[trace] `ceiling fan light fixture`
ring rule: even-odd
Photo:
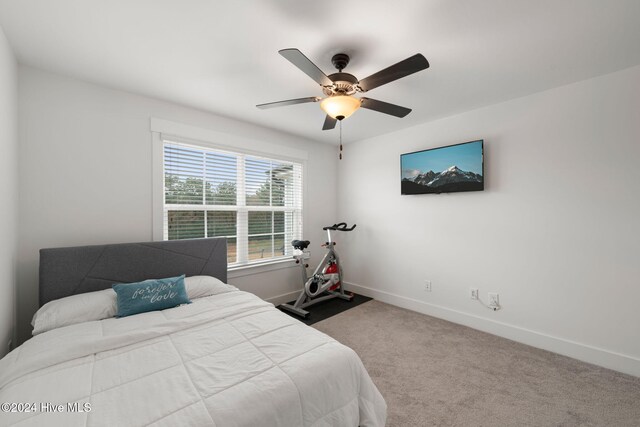
[[[361,100],[352,96],[340,95],[335,95],[326,98],[321,101],[320,106],[325,113],[334,119],[341,120],[350,116],[361,106]]]

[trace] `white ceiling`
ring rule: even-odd
[[[324,115],[317,104],[306,104],[259,111],[254,104],[293,98],[321,95],[319,86],[277,53],[279,49],[297,47],[328,74],[334,71],[329,58],[340,51],[353,57],[346,71],[361,79],[420,51],[431,62],[431,68],[368,92],[367,96],[414,109],[404,120],[363,109],[344,122],[344,141],[355,141],[442,117],[640,64],[640,0],[406,0],[398,1],[366,0],[337,1],[259,0],[0,0],[0,22],[21,63],[104,85],[179,103],[324,142],[336,143],[338,130],[321,132]]]

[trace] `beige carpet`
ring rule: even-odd
[[[356,350],[388,405],[388,426],[632,426],[640,426],[640,379],[541,350],[438,319],[375,301],[371,301],[312,325]]]

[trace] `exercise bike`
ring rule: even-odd
[[[348,228],[345,222],[322,228],[327,232],[327,242],[322,246],[326,247],[327,252],[311,277],[307,275],[308,264],[304,263],[309,253],[303,251],[309,246],[310,241],[295,240],[291,241],[292,246],[301,252],[293,256],[297,263],[301,265],[304,287],[294,304],[281,304],[279,308],[308,319],[310,313],[305,308],[329,299],[338,298],[349,301],[353,300],[353,294],[345,294],[342,284],[342,270],[340,266],[339,256],[335,250],[336,243],[332,241],[331,231],[339,231],[346,232],[351,231],[356,227],[355,223],[352,227]]]

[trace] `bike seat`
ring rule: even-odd
[[[310,242],[311,241],[306,240],[302,241],[303,240],[293,240],[291,243],[294,249],[303,250],[307,248],[309,246]]]

